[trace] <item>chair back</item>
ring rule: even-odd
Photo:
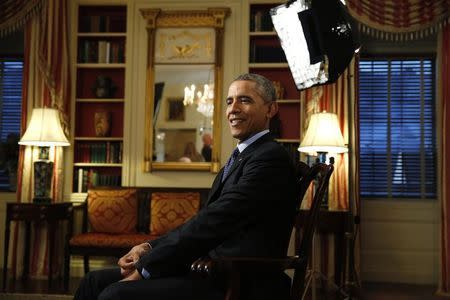
[[[324,163],[317,163],[311,167],[302,162],[299,162],[296,170],[296,175],[299,193],[299,200],[298,211],[294,225],[296,229],[296,237],[295,241],[296,257],[275,258],[271,257],[221,257],[212,259],[209,257],[200,258],[191,264],[191,271],[195,274],[202,276],[212,276],[219,274],[227,279],[225,300],[229,300],[242,299],[240,292],[242,283],[240,274],[264,272],[271,270],[277,271],[290,269],[294,269],[294,276],[291,287],[290,294],[290,300],[297,300],[302,298],[304,289],[306,269],[312,246],[312,239],[317,222],[321,203],[327,193],[329,180],[333,170],[333,164],[328,165]],[[316,182],[311,208],[308,213],[305,221],[304,216],[304,212],[300,210],[300,205],[312,182]],[[303,234],[298,234],[301,229]]]
[[[291,291],[291,299],[294,300],[302,296],[304,288],[306,271],[308,260],[311,255],[312,247],[312,241],[315,229],[317,225],[320,207],[322,200],[327,196],[329,181],[334,168],[333,164],[319,163],[314,164],[312,167],[304,166],[300,163],[297,169],[298,182],[300,189],[300,196],[303,198],[312,182],[315,183],[310,187],[314,188],[314,194],[311,205],[305,221],[304,214],[297,214],[294,226],[296,230],[295,247],[295,254],[300,258],[298,264],[295,268]]]

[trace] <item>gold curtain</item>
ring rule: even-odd
[[[438,169],[439,187],[439,196],[441,212],[440,249],[440,260],[439,281],[437,294],[450,297],[450,196],[449,192],[450,184],[450,177],[447,173],[450,168],[450,88],[449,84],[450,78],[450,26],[448,23],[440,33],[438,39],[438,49],[437,66],[438,82],[437,86],[438,102],[438,126],[442,139],[440,145]]]
[[[40,14],[36,15],[27,22],[25,29],[24,73],[22,107],[22,133],[24,132],[33,108],[38,107],[48,107],[57,108],[60,113],[60,117],[67,134],[69,121],[68,119],[71,95],[70,84],[69,50],[68,37],[68,9],[66,0],[50,0],[45,2]],[[21,147],[19,158],[17,196],[17,202],[31,202],[34,193],[33,188],[33,163],[38,157],[37,147]],[[47,244],[48,234],[45,224],[34,224],[32,232],[31,250],[32,256],[30,260],[30,276],[43,276],[48,274],[47,253],[48,253]],[[16,224],[12,231],[9,253],[12,253],[8,265],[9,269],[17,276],[22,273],[23,268],[22,261],[23,254],[24,226]],[[64,159],[61,147],[51,147],[50,159],[54,162],[54,172],[51,196],[53,202],[63,202],[63,174],[62,170]],[[62,267],[62,248],[56,250],[56,258],[53,270],[59,271]],[[61,242],[56,241],[55,245],[63,245],[61,236]]]

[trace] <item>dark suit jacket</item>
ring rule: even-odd
[[[223,168],[219,173],[214,182],[206,205],[199,211],[197,215],[184,224],[160,238],[151,242],[153,250],[141,258],[137,264],[137,270],[144,268],[149,272],[151,277],[163,277],[184,274],[188,271],[191,263],[200,257],[208,255],[212,257],[225,256],[260,256],[281,257],[286,255],[295,211],[297,190],[293,165],[285,149],[274,141],[270,134],[266,134],[250,145],[238,156],[224,181],[221,180]]]

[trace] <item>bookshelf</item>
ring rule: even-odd
[[[73,185],[72,192],[77,193],[86,192],[88,187],[97,186],[120,186],[122,179],[122,161],[125,93],[126,46],[127,30],[126,25],[127,7],[123,5],[78,5],[76,80],[76,89],[74,131]]]
[[[278,6],[282,2],[272,2],[270,3],[261,1],[249,3],[248,43],[249,47],[248,51],[248,66],[249,72],[260,74],[270,79],[279,87],[278,92],[279,116],[279,120],[276,125],[272,125],[271,131],[275,132],[278,142],[283,145],[291,156],[294,162],[299,161],[299,152],[297,151],[300,141],[300,135],[301,121],[300,114],[301,108],[300,93],[296,88],[295,83],[292,77],[283,51],[280,44],[277,34],[274,30],[269,12],[271,8]],[[273,130],[273,126],[276,126],[276,130]]]

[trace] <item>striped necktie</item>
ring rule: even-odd
[[[229,171],[235,160],[240,153],[238,148],[236,147],[232,153],[232,154],[228,160],[224,168],[224,170],[222,178],[222,183],[226,177],[227,176]]]

